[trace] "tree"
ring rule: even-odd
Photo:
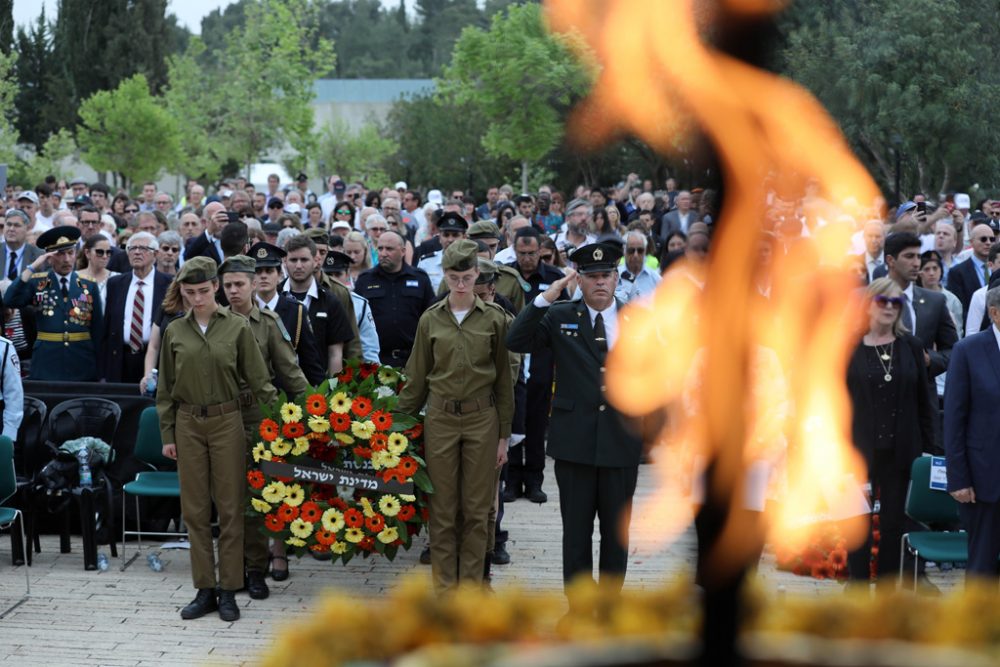
[[[58,178],[63,178],[67,175],[62,170],[62,163],[76,151],[76,145],[71,132],[64,128],[50,135],[38,152],[29,154],[17,162],[14,166],[13,180],[29,186],[43,181],[45,177],[52,175]]]
[[[549,33],[544,25],[539,4],[511,6],[507,14],[494,15],[489,31],[471,27],[465,28],[456,44],[451,65],[446,67],[441,92],[454,95],[457,102],[470,104],[487,119],[489,124],[483,142],[490,154],[507,156],[522,162],[522,188],[526,189],[529,163],[541,159],[558,144],[564,132],[565,118],[570,108],[586,94],[593,81],[592,71],[573,53],[583,53],[579,39]]]
[[[995,3],[978,0],[839,0],[805,7],[787,19],[784,72],[814,92],[839,121],[849,141],[877,179],[890,192],[894,187],[897,153],[901,158],[904,198],[917,191],[934,194],[947,191],[953,182],[968,185],[978,182],[993,188],[1000,186],[1000,160],[995,151],[980,151],[978,147],[998,145],[1000,129],[993,121],[993,107],[1000,91],[1000,72],[995,68],[991,45],[1000,39]],[[954,49],[940,45],[961,45]]]
[[[56,129],[51,124],[52,119],[47,116],[44,110],[50,102],[52,92],[52,70],[55,65],[51,32],[44,13],[40,12],[38,18],[27,32],[23,26],[18,28],[16,41],[18,56],[16,71],[18,86],[16,98],[16,112],[15,124],[23,141],[34,146],[36,150],[41,148],[48,136]]]
[[[346,122],[339,119],[323,129],[320,135],[319,148],[316,157],[317,165],[321,173],[336,173],[348,181],[364,181],[369,188],[378,188],[391,184],[387,168],[389,161],[395,150],[395,143],[390,139],[383,137],[377,125],[369,122],[356,131],[350,129]]]
[[[18,133],[12,121],[14,114],[14,104],[17,88],[15,69],[17,54],[12,52],[8,54],[0,54],[0,163],[10,164],[14,161],[16,147],[19,141]]]
[[[145,75],[137,74],[125,80],[113,91],[100,91],[84,101],[79,111],[81,120],[77,133],[84,160],[97,171],[110,171],[116,175],[116,182],[126,189],[136,181],[155,180],[164,168],[174,166],[178,160],[180,129],[176,119],[152,97]]]

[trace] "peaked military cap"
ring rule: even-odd
[[[36,245],[46,251],[50,252],[75,247],[82,233],[79,228],[67,225],[52,228],[40,235],[37,240]]]
[[[436,224],[439,231],[459,231],[464,232],[468,230],[469,226],[467,222],[460,214],[450,211],[443,214]]]
[[[255,260],[256,268],[271,267],[277,267],[281,266],[281,261],[287,254],[284,250],[274,245],[264,242],[258,242],[251,247],[248,256]]]
[[[331,273],[347,271],[351,263],[351,258],[343,252],[332,250],[328,252],[324,262],[323,269],[324,273]]]
[[[583,246],[572,253],[569,258],[576,266],[578,272],[583,274],[590,273],[615,271],[623,253],[620,247],[611,244],[601,243],[596,243]]]

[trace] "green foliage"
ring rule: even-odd
[[[511,7],[506,15],[494,15],[489,31],[468,26],[463,30],[441,84],[442,93],[454,95],[457,102],[469,104],[490,123],[482,142],[491,154],[505,156],[523,162],[522,180],[527,176],[527,162],[538,161],[559,144],[564,132],[565,119],[569,109],[585,95],[592,84],[594,74],[573,54],[582,52],[582,47],[569,37],[549,33],[543,22],[540,5],[530,4]]]
[[[180,129],[176,119],[151,96],[147,80],[140,73],[125,80],[113,91],[101,91],[88,98],[80,107],[81,124],[77,132],[84,160],[97,171],[111,171],[120,175],[124,188],[137,181],[155,180],[164,168],[175,164],[178,157]]]
[[[1000,38],[996,4],[983,0],[839,0],[794,8],[785,22],[784,72],[816,94],[843,128],[847,138],[878,181],[890,192],[893,188],[896,152],[900,150],[904,199],[918,191],[932,194],[980,182],[994,188],[1000,186],[1000,160],[994,151],[978,151],[974,161],[968,157],[977,147],[996,145],[1000,139],[1000,128],[993,121],[993,108],[1000,92],[1000,77],[991,48]]]
[[[0,163],[12,164],[15,157],[15,149],[19,141],[18,132],[11,119],[14,114],[14,104],[17,88],[16,78],[14,69],[17,59],[17,53],[0,54]]]
[[[69,176],[62,169],[62,163],[76,152],[76,144],[72,134],[69,130],[64,128],[49,136],[40,150],[25,157],[16,167],[16,181],[27,184],[34,184],[41,183],[47,175],[54,175],[57,179]]]
[[[350,129],[346,122],[339,119],[323,129],[320,136],[318,152],[315,159],[321,173],[336,173],[348,181],[363,181],[371,188],[379,188],[386,185],[391,185],[390,176],[386,168],[389,159],[395,151],[395,143],[390,139],[383,137],[377,125],[368,123],[356,131]]]

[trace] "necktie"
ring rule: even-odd
[[[595,341],[601,356],[602,362],[608,351],[605,327],[602,313],[598,313],[595,318],[593,329],[594,331]]]
[[[134,299],[130,326],[129,347],[133,352],[137,352],[142,348],[143,340],[144,302],[145,297],[143,287],[144,283],[139,280]]]
[[[7,277],[11,280],[16,279],[17,275],[17,252],[10,252],[10,262]]]
[[[911,313],[911,303],[909,297],[904,292],[903,296],[904,302],[902,312],[902,317],[903,323],[909,332],[913,333],[914,329],[913,320]]]
[[[60,277],[61,287],[61,292],[64,299],[68,297],[68,283],[66,277]]]
[[[628,271],[623,271],[622,275],[622,279],[626,281],[630,281],[630,283],[633,279],[633,278],[632,274]]]
[[[990,278],[990,274],[988,266],[984,263],[982,268],[983,274],[983,285],[989,285]]]

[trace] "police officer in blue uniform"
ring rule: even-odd
[[[97,283],[80,277],[74,270],[77,253],[77,243],[81,235],[79,228],[68,226],[58,226],[47,231],[38,238],[37,243],[45,252],[22,271],[7,290],[4,301],[6,307],[19,308],[30,306],[34,308],[38,331],[33,353],[29,380],[80,381],[96,381],[98,373],[97,356],[102,328],[102,308]]]
[[[354,305],[354,309],[361,341],[362,357],[365,362],[380,363],[380,344],[377,329],[371,309],[367,299],[353,291],[350,295]],[[336,250],[329,250],[324,260],[322,271],[330,280],[337,281],[346,286],[348,284],[346,279],[352,259],[344,253]]]

